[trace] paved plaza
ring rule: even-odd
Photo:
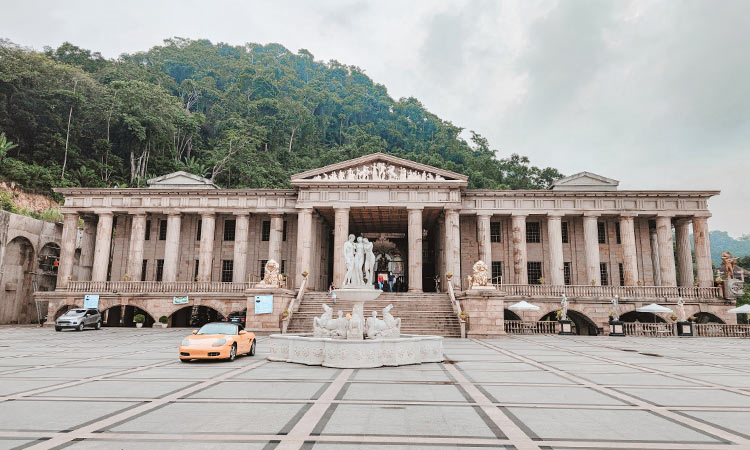
[[[267,362],[268,338],[260,336],[257,355],[230,362],[179,363],[176,348],[188,329],[111,329],[56,333],[49,329],[4,327],[0,329],[0,448],[147,449],[363,449],[412,450],[517,448],[521,449],[620,448],[686,449],[750,448],[750,340],[708,339],[529,336],[486,340],[445,340],[445,363],[393,368],[346,370]]]

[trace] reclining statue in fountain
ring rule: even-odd
[[[376,310],[372,312],[372,317],[367,319],[367,339],[396,338],[400,337],[401,318],[395,318],[390,314],[390,310],[394,307],[391,303],[383,309],[383,320],[378,319]]]
[[[313,322],[314,337],[344,338],[348,335],[349,321],[344,315],[342,311],[338,311],[338,318],[334,319],[333,316],[333,309],[326,304],[323,304],[324,313],[319,317],[314,317]]]

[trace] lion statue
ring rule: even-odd
[[[475,289],[488,288],[492,287],[489,276],[487,264],[484,261],[480,260],[473,265],[473,275],[468,275],[468,281],[469,289]]]
[[[279,264],[275,260],[271,259],[272,260],[268,260],[265,266],[264,277],[262,281],[258,283],[257,287],[269,287],[278,288],[282,287],[284,281],[283,277],[279,272]]]

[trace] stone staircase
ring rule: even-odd
[[[370,317],[372,310],[377,311],[379,319],[382,319],[382,309],[389,304],[394,305],[391,314],[395,317],[400,317],[402,321],[401,332],[405,334],[436,335],[447,337],[460,337],[460,326],[459,321],[454,312],[450,299],[446,293],[388,293],[384,292],[374,301],[365,303],[364,315]],[[307,292],[298,308],[293,314],[288,329],[288,333],[311,333],[313,329],[313,317],[320,316],[323,312],[321,304],[325,303],[334,309],[334,318],[341,309],[345,314],[352,311],[352,302],[337,300],[334,306],[333,300],[327,292]]]

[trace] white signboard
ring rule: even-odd
[[[188,304],[189,300],[188,296],[174,296],[173,299],[173,304],[177,305],[181,305]]]
[[[254,314],[271,314],[273,311],[273,295],[255,295],[255,303]]]
[[[88,294],[84,296],[84,308],[87,309],[98,309],[99,301],[99,295],[97,294]]]

